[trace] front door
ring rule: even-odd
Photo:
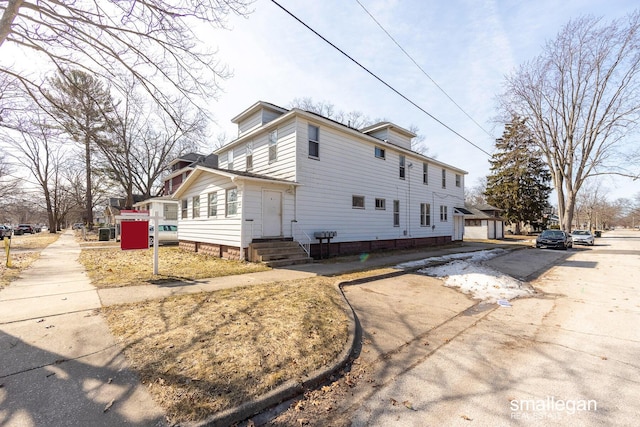
[[[282,236],[282,193],[277,191],[271,191],[265,190],[263,193],[263,237],[278,237]]]

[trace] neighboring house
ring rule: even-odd
[[[248,259],[251,242],[273,239],[294,239],[309,250],[312,256],[319,257],[321,241],[316,238],[316,233],[335,232],[329,244],[324,243],[332,255],[442,244],[463,239],[464,215],[456,207],[464,206],[464,171],[411,150],[411,141],[415,134],[392,123],[384,122],[358,130],[313,113],[298,109],[289,110],[264,102],[258,102],[231,120],[238,125],[238,138],[215,151],[220,167],[197,164],[172,197],[180,200],[179,233],[181,247],[229,258]]]
[[[198,164],[215,168],[218,166],[218,160],[216,154],[205,155],[194,153],[189,153],[174,160],[169,164],[170,174],[164,178],[163,194],[167,196],[171,196],[191,172]]]
[[[133,205],[134,210],[148,211],[150,216],[153,217],[157,214],[162,224],[169,225],[178,225],[178,218],[179,202],[176,200],[168,196],[164,196],[160,197],[156,197],[144,200]]]
[[[488,204],[475,206],[465,206],[465,210],[471,213],[465,215],[464,237],[468,239],[504,239],[504,219],[500,217],[501,210]]]

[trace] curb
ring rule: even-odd
[[[181,423],[186,427],[224,427],[247,420],[286,401],[301,395],[307,390],[316,387],[325,381],[336,372],[348,364],[357,346],[357,340],[362,334],[361,326],[354,310],[344,294],[343,287],[360,284],[374,280],[380,280],[380,275],[346,281],[338,281],[334,284],[340,293],[348,319],[348,333],[347,344],[332,365],[319,368],[313,372],[299,379],[293,379],[286,382],[256,399],[242,404],[234,408],[230,408],[213,415],[203,421],[192,423]],[[384,274],[384,279],[414,272],[428,266],[424,265],[417,267],[413,267]],[[450,260],[432,262],[429,266],[441,265],[450,262]],[[525,249],[525,246],[524,247],[501,248],[509,251]]]
[[[347,344],[331,365],[319,368],[313,372],[299,379],[290,380],[282,384],[271,391],[252,401],[246,402],[234,408],[230,408],[214,415],[203,421],[192,423],[181,423],[187,427],[219,427],[228,426],[248,419],[259,414],[265,410],[304,393],[308,389],[313,388],[325,381],[337,371],[347,365],[356,346],[359,324],[354,311],[342,291],[342,281],[334,284],[340,292],[348,319],[348,333]]]

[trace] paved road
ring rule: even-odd
[[[539,277],[531,283],[542,293],[535,297],[514,301],[512,308],[488,309],[483,315],[473,314],[477,321],[438,348],[352,404],[349,418],[354,426],[499,425],[638,425],[637,404],[640,400],[640,328],[640,233],[617,231],[597,240],[597,246],[566,251],[543,251],[531,249],[511,253],[502,263],[504,269],[522,277]],[[536,257],[554,257],[558,265],[546,272],[535,262]],[[500,259],[494,259],[494,266],[500,265]]]

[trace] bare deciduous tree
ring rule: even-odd
[[[562,229],[569,230],[571,226],[577,194],[587,178],[605,174],[617,174],[638,179],[638,162],[629,162],[632,148],[625,138],[636,130],[640,116],[640,12],[636,11],[625,19],[605,24],[593,17],[585,17],[571,21],[560,31],[556,39],[546,44],[542,54],[507,77],[505,93],[501,97],[502,110],[509,116],[527,118],[527,123],[534,135],[533,141],[539,146],[549,167],[558,197],[558,209]]]
[[[216,60],[215,53],[205,43],[200,43],[196,34],[197,28],[224,27],[226,16],[230,13],[246,15],[252,0],[151,0],[147,1],[125,0],[81,1],[67,2],[37,0],[29,2],[21,0],[7,0],[0,3],[0,46],[12,44],[24,52],[37,54],[41,60],[48,62],[55,69],[79,69],[110,82],[123,73],[139,81],[157,103],[173,116],[173,100],[184,97],[194,103],[199,99],[210,99],[218,92],[218,80],[229,75],[228,69]],[[16,78],[38,100],[37,93],[40,89],[39,76],[27,73],[5,63],[0,65],[0,73]]]

